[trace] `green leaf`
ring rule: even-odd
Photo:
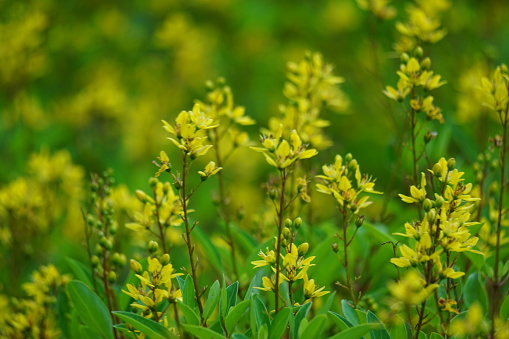
[[[169,331],[165,326],[152,320],[131,312],[117,311],[113,312],[117,317],[132,325],[135,329],[140,331],[152,339],[159,339],[176,338],[176,336]]]
[[[62,332],[63,336],[67,338],[72,337],[69,326],[69,320],[68,315],[71,309],[69,303],[67,295],[64,290],[60,290],[57,297],[57,317],[58,325]]]
[[[369,323],[378,324],[382,324],[382,327],[378,329],[372,330],[370,333],[370,339],[390,339],[389,333],[387,331],[383,325],[380,319],[372,312],[368,310],[366,314],[367,322]]]
[[[333,336],[329,337],[329,339],[358,339],[365,335],[366,334],[372,331],[380,328],[383,327],[381,324],[361,324],[347,329],[338,333]]]
[[[330,319],[339,327],[341,331],[346,329],[350,327],[353,327],[351,323],[349,323],[347,319],[342,316],[334,312],[330,311],[328,313]]]
[[[307,315],[309,311],[312,304],[312,302],[308,303],[307,303],[300,307],[295,317],[294,317],[292,333],[293,333],[293,338],[298,338],[299,328],[302,321]]]
[[[92,282],[90,269],[81,263],[71,258],[67,257],[66,257],[65,261],[66,260],[72,272],[77,279],[78,280],[86,284],[89,288],[93,289],[94,287],[93,283]]]
[[[238,281],[236,281],[230,285],[226,288],[227,296],[227,303],[226,308],[227,306],[227,311],[232,307],[236,305],[237,296],[238,292],[238,285],[239,285]]]
[[[342,310],[344,315],[349,322],[354,326],[358,325],[360,323],[359,320],[358,316],[355,310],[349,305],[347,300],[343,299],[341,302],[342,306]]]
[[[329,311],[331,306],[334,301],[334,296],[335,298],[336,291],[333,291],[328,297],[326,301],[322,307],[321,306],[316,315],[325,314]]]
[[[399,241],[391,234],[387,232],[381,231],[386,229],[386,225],[379,225],[375,226],[368,222],[364,222],[361,227],[368,231],[368,233],[382,243],[384,242],[391,241],[395,243]]]
[[[269,339],[277,339],[281,338],[286,330],[288,322],[290,318],[291,310],[291,308],[287,307],[285,307],[279,311],[272,322],[272,323],[269,330]]]
[[[319,338],[324,328],[324,325],[328,317],[324,314],[315,317],[308,325],[305,329],[301,336],[301,338]]]
[[[420,330],[418,339],[428,339],[426,334],[422,331],[421,332]]]
[[[191,307],[182,302],[178,302],[177,305],[184,315],[188,324],[193,325],[200,325],[200,320],[198,316]]]
[[[466,306],[470,307],[473,303],[478,302],[482,307],[484,312],[487,312],[488,309],[487,304],[488,306],[487,294],[483,284],[479,280],[479,276],[477,272],[471,274],[468,278],[463,291],[464,295],[464,299]]]
[[[500,318],[501,318],[503,322],[509,319],[509,296],[507,296],[503,302],[500,308]]]
[[[431,334],[429,339],[443,339],[443,337],[439,334],[434,332],[432,333]]]
[[[100,298],[83,282],[76,280],[72,280],[66,284],[66,289],[74,305],[81,320],[91,329],[103,338],[113,339],[112,323],[111,314]]]
[[[264,269],[258,269],[250,283],[245,295],[245,299],[251,298],[255,295],[258,295],[261,291],[253,287],[258,287],[262,286],[262,278],[265,274]]]
[[[221,288],[220,303],[220,318],[225,317],[226,317],[228,311],[227,304],[228,300],[226,286],[226,280],[224,274],[223,275],[222,284]]]
[[[269,325],[265,324],[259,328],[257,339],[268,339],[268,326]]]
[[[196,306],[195,291],[192,278],[191,275],[187,275],[185,279],[183,288],[182,290],[183,302],[190,307],[193,308]]]
[[[224,272],[224,268],[222,264],[221,258],[216,248],[211,241],[209,236],[202,230],[197,226],[193,231],[193,236],[200,245],[200,248],[206,253],[207,259],[215,269],[219,272]]]
[[[259,329],[260,328],[265,324],[268,326],[270,325],[270,321],[268,316],[268,312],[265,305],[257,295],[253,299],[253,304],[254,312],[256,323]]]
[[[230,337],[233,339],[249,339],[249,337],[247,335],[239,333],[235,333]]]
[[[355,309],[355,311],[357,315],[359,320],[359,324],[363,324],[367,323],[366,314],[367,313],[358,309]]]
[[[225,339],[226,337],[208,328],[203,327],[194,325],[185,324],[181,325],[190,333],[195,336],[199,339]]]
[[[485,256],[480,254],[467,251],[466,251],[464,252],[463,252],[466,256],[472,263],[477,270],[481,270],[483,268],[485,261]],[[477,246],[476,246],[475,246],[471,249],[480,250]]]
[[[390,338],[393,339],[400,339],[398,338],[407,339],[411,339],[412,337],[412,333],[407,331],[406,323],[402,320],[399,324],[395,325],[393,325],[390,331]]]
[[[227,332],[231,334],[232,331],[243,316],[244,314],[251,304],[251,299],[248,299],[243,301],[238,304],[230,311],[225,320],[225,324]]]
[[[216,280],[213,284],[209,290],[208,297],[205,303],[203,311],[203,317],[205,321],[208,319],[213,312],[217,305],[219,301],[220,295],[220,285],[218,280]]]

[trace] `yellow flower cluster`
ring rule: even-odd
[[[408,17],[408,21],[404,22],[398,22],[396,25],[397,30],[403,35],[396,45],[397,52],[406,52],[416,47],[420,42],[433,43],[437,42],[443,38],[447,32],[445,29],[441,28],[442,24],[440,20],[441,13],[447,10],[451,5],[448,0],[417,0],[415,5],[413,4],[409,5],[407,9]]]
[[[436,180],[434,187],[434,194],[430,195],[431,188],[427,187],[426,175],[422,172],[420,186],[410,186],[410,196],[399,194],[404,203],[417,204],[424,209],[425,214],[423,218],[417,222],[405,224],[405,233],[394,233],[397,235],[414,239],[413,246],[403,245],[399,247],[402,257],[391,259],[391,263],[399,267],[406,267],[411,266],[417,268],[425,278],[425,289],[434,284],[440,284],[443,279],[456,279],[464,275],[464,272],[456,271],[454,267],[458,253],[467,251],[483,255],[480,251],[474,248],[478,241],[478,237],[473,237],[469,231],[469,227],[478,223],[469,221],[471,217],[470,211],[478,199],[471,197],[472,183],[464,184],[463,173],[455,169],[455,162],[452,158],[448,160],[442,158],[429,171]],[[455,304],[452,300],[446,300],[440,305],[443,310],[458,312],[451,306]]]
[[[441,76],[435,74],[430,70],[431,62],[429,56],[421,60],[416,59],[423,54],[419,46],[414,52],[416,57],[409,57],[405,52],[402,57],[403,62],[397,72],[399,79],[396,88],[388,85],[384,91],[384,94],[391,99],[398,101],[403,101],[406,97],[410,95],[410,106],[416,113],[424,112],[428,120],[437,120],[442,123],[444,122],[441,109],[433,104],[433,97],[429,95],[424,96],[424,94],[445,84],[447,82],[441,80]],[[416,89],[421,88],[423,92],[422,96],[417,95]]]
[[[205,140],[207,139],[206,130],[209,129],[216,128],[218,125],[211,117],[204,112],[199,104],[195,104],[192,111],[182,111],[177,117],[175,121],[175,126],[170,125],[169,123],[163,120],[164,129],[174,136],[167,138],[171,141],[180,149],[193,159],[205,155],[212,146],[204,144]]]
[[[303,144],[301,138],[295,129],[291,131],[289,140],[282,138],[283,130],[283,125],[280,125],[275,135],[262,135],[260,140],[264,147],[249,147],[254,150],[263,153],[267,162],[278,169],[282,170],[294,164],[297,160],[310,158],[319,153],[316,149],[307,149],[307,144]]]
[[[361,173],[360,168],[357,161],[353,158],[351,154],[347,154],[344,160],[340,155],[336,155],[334,164],[328,165],[324,165],[322,168],[324,174],[316,177],[323,180],[323,184],[316,184],[318,192],[324,193],[334,196],[340,206],[346,205],[349,210],[356,213],[361,209],[370,205],[369,196],[359,197],[363,193],[381,194],[382,193],[374,190],[374,180],[366,175]]]
[[[390,0],[356,0],[357,4],[364,10],[370,11],[374,14],[376,18],[383,20],[387,20],[393,18],[396,14],[396,9],[392,6],[390,6]]]
[[[169,182],[162,182],[155,178],[151,178],[149,182],[153,192],[152,197],[141,190],[136,190],[136,197],[144,205],[143,212],[136,212],[134,215],[135,222],[127,223],[126,227],[135,231],[147,230],[153,232],[153,225],[159,225],[164,230],[171,226],[178,226],[182,224],[182,218],[183,210],[179,196],[177,195]]]
[[[323,119],[319,116],[325,108],[330,108],[336,111],[343,112],[348,106],[348,100],[343,92],[336,86],[345,80],[333,74],[333,66],[324,62],[321,54],[307,52],[303,60],[297,63],[292,62],[288,63],[288,71],[287,76],[288,80],[285,84],[283,92],[289,104],[280,106],[281,116],[270,118],[268,134],[277,134],[282,123],[285,129],[285,134],[295,129],[304,142],[319,149],[327,148],[333,143],[323,135],[322,129],[330,125],[329,121]]]
[[[282,268],[279,279],[279,285],[285,280],[291,284],[299,280],[303,280],[304,298],[304,303],[309,302],[330,292],[324,291],[324,287],[319,288],[315,284],[314,279],[308,279],[307,271],[310,266],[315,266],[311,263],[316,256],[304,257],[309,248],[309,243],[303,243],[297,246],[293,243],[290,243],[285,247],[286,255],[281,254],[282,264]],[[261,251],[258,255],[263,259],[251,262],[255,269],[269,265],[274,272],[276,272],[276,252],[267,248],[265,253]],[[263,287],[254,287],[261,290],[276,292],[275,279],[274,275],[271,277],[262,277]]]
[[[57,300],[56,296],[59,290],[70,280],[70,276],[60,274],[53,264],[46,266],[41,266],[39,270],[33,272],[31,281],[22,285],[28,298],[9,300],[6,296],[0,295],[0,306],[3,310],[0,313],[0,325],[2,336],[15,339],[28,338],[57,338],[62,336],[56,322],[57,315],[54,306]]]
[[[485,95],[484,98],[484,105],[490,109],[500,114],[507,109],[509,101],[509,72],[508,68],[504,63],[496,68],[491,79],[483,77],[481,81],[481,88]]]
[[[160,258],[152,257],[148,257],[148,270],[144,271],[140,263],[131,258],[130,264],[131,269],[135,272],[136,276],[140,281],[138,285],[126,284],[127,290],[121,290],[136,301],[130,306],[141,310],[144,317],[152,319],[156,321],[161,321],[164,313],[157,309],[159,304],[163,303],[166,300],[171,303],[175,303],[182,298],[182,291],[173,285],[172,280],[177,276],[182,275],[182,273],[175,273],[168,254],[163,254]]]

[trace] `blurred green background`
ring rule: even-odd
[[[401,109],[382,94],[383,87],[396,84],[399,57],[392,47],[399,36],[394,23],[405,19],[405,8],[410,1],[392,1],[398,13],[394,19],[381,21],[359,7],[355,0],[274,1],[206,0],[170,1],[161,0],[101,1],[12,0],[0,2],[0,188],[1,218],[0,243],[8,263],[20,271],[17,278],[50,258],[54,261],[62,260],[64,253],[75,255],[84,251],[72,242],[82,237],[81,207],[86,197],[84,185],[90,173],[112,168],[118,182],[127,186],[118,196],[118,211],[128,210],[131,203],[128,193],[138,188],[148,190],[147,179],[157,171],[151,162],[163,148],[173,159],[177,155],[162,127],[161,119],[172,121],[181,110],[190,110],[194,100],[205,97],[205,81],[223,76],[233,89],[236,104],[246,107],[246,113],[258,122],[247,129],[256,143],[259,130],[286,100],[282,94],[287,61],[299,61],[307,50],[321,52],[327,62],[335,65],[335,74],[346,78],[341,87],[349,97],[350,105],[345,113],[325,112],[325,117],[333,123],[327,130],[335,145],[319,154],[318,163],[331,163],[336,153],[352,152],[363,170],[377,178],[377,189],[386,192],[397,156],[394,149],[397,136],[405,122]],[[488,136],[496,134],[496,122],[480,104],[477,88],[481,76],[486,76],[494,66],[509,59],[508,1],[456,0],[441,19],[448,35],[433,46],[424,46],[425,53],[431,57],[433,68],[448,84],[434,91],[435,103],[443,109],[445,124],[433,122],[428,126],[439,134],[429,153],[433,163],[441,156],[457,158],[459,165],[469,165],[488,145]],[[246,199],[235,203],[255,215],[262,209],[265,196],[260,184],[267,180],[269,169],[261,157],[246,149],[225,166],[225,174]],[[194,214],[205,230],[210,229],[217,214],[210,204],[210,198],[217,186],[213,182],[196,197],[195,206],[206,205]],[[38,222],[43,224],[48,239],[14,254],[10,251],[16,238],[37,237]],[[396,192],[407,192],[409,167],[403,160],[393,187]],[[4,229],[16,211],[21,211],[21,203],[29,212],[9,234]],[[30,258],[19,268],[21,257]],[[34,183],[44,183],[36,193]],[[16,202],[12,192],[18,192],[20,202]],[[126,213],[122,217],[127,222],[130,216]]]

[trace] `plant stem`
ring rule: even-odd
[[[492,321],[490,331],[491,338],[495,338],[495,319],[498,311],[500,295],[500,281],[499,272],[500,250],[500,241],[502,225],[502,219],[504,215],[503,211],[504,207],[503,204],[504,192],[506,183],[505,176],[506,155],[507,147],[507,130],[509,110],[509,103],[504,112],[500,112],[500,119],[503,130],[502,143],[502,148],[500,152],[500,186],[498,206],[498,211],[496,227],[496,239],[495,258],[493,282],[493,293],[492,298],[493,302],[491,306],[491,319]]]
[[[348,253],[347,249],[351,241],[348,241],[347,236],[347,231],[349,224],[348,215],[348,211],[346,203],[343,204],[341,211],[342,218],[343,224],[343,234],[342,241],[343,239],[344,256],[342,262],[345,269],[347,287],[349,291],[355,308],[357,308],[358,301],[354,293],[349,270]]]
[[[278,232],[276,244],[276,259],[275,296],[275,311],[277,314],[279,307],[279,277],[281,269],[280,262],[281,247],[282,237],[282,231],[284,222],[285,196],[285,191],[287,178],[287,174],[285,169],[280,169],[281,179],[281,188],[279,205],[279,209],[277,209],[277,224]]]
[[[200,294],[198,286],[198,280],[196,272],[197,265],[194,258],[194,246],[191,242],[191,235],[193,227],[189,226],[189,221],[187,205],[188,198],[187,194],[186,185],[186,181],[189,168],[188,167],[187,156],[185,152],[182,152],[183,164],[182,178],[181,189],[181,200],[183,211],[183,219],[185,227],[185,242],[187,246],[191,269],[191,275],[195,291],[195,297],[198,307],[200,315],[200,321],[201,325],[207,327],[203,318],[203,307],[200,300]]]
[[[161,225],[159,213],[159,209],[161,205],[159,204],[157,194],[155,189],[154,191],[155,213],[156,214],[157,224],[159,232],[159,237],[162,245],[163,251],[164,254],[169,253],[167,252],[166,241],[163,226]]]

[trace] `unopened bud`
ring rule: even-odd
[[[442,196],[438,196],[435,201],[435,207],[439,209],[442,207],[444,202],[444,198]]]
[[[423,207],[425,212],[429,212],[430,211],[432,207],[432,203],[431,200],[426,198],[423,203]]]
[[[298,246],[298,255],[300,256],[304,256],[307,252],[309,248],[309,244],[307,243],[302,243],[302,244]]]
[[[159,262],[160,260],[160,263],[164,266],[170,263],[170,257],[168,253],[166,253],[161,256]]]
[[[117,279],[116,274],[114,271],[110,271],[107,278],[109,283],[111,284],[115,283]]]
[[[155,177],[151,177],[149,180],[149,186],[154,190],[155,190],[159,181]]]
[[[117,267],[123,266],[122,265],[122,259],[120,254],[116,252],[112,254],[111,260],[113,265]]]
[[[347,153],[349,154],[346,154],[345,159],[344,158],[345,163],[349,163],[353,158],[353,157],[351,153]]]
[[[291,228],[293,223],[292,222],[291,220],[287,218],[284,223],[284,226],[287,228]]]
[[[286,227],[284,227],[282,231],[282,234],[285,239],[288,239],[290,237],[291,233],[290,229]]]
[[[431,209],[426,215],[427,218],[430,225],[431,225],[435,224],[436,218],[436,214],[435,210]]]
[[[499,166],[499,159],[495,159],[491,161],[490,166],[491,170],[496,170]]]
[[[150,241],[147,248],[150,253],[153,254],[158,251],[159,245],[158,247],[158,243],[154,241]]]
[[[269,197],[271,200],[275,200],[277,197],[277,191],[272,187],[268,189],[268,193]]]
[[[409,55],[406,53],[402,53],[400,57],[401,61],[406,64],[407,63],[409,59]]]
[[[95,268],[99,266],[100,265],[100,261],[99,257],[94,255],[95,256],[92,256],[90,261],[91,263],[92,268]]]
[[[140,263],[137,261],[133,259],[131,259],[130,262],[130,266],[133,271],[137,274],[141,274],[143,269]]]
[[[437,163],[433,166],[432,170],[434,174],[436,177],[440,177],[442,172],[442,168],[440,164],[438,163]]]
[[[144,203],[148,201],[149,200],[147,194],[144,192],[140,190],[136,190],[135,193],[136,196],[140,202]]]
[[[360,215],[362,216],[357,216],[357,218],[355,222],[355,224],[358,228],[362,226],[364,222],[365,217],[363,216],[365,215]]]
[[[447,162],[447,166],[449,171],[451,171],[455,168],[456,164],[456,162],[454,158],[450,158]]]
[[[420,67],[423,69],[429,69],[431,66],[431,59],[428,57],[427,57],[420,62]]]
[[[165,195],[169,193],[171,189],[171,186],[169,182],[165,182],[163,185],[163,194],[165,194]]]
[[[339,251],[339,245],[337,243],[333,243],[332,245],[331,243],[331,247],[333,251],[333,252],[338,253]]]
[[[103,228],[103,223],[101,221],[97,221],[96,223],[96,227],[98,230],[102,230]]]
[[[294,220],[293,225],[296,228],[294,229],[299,229],[301,227],[302,223],[302,218],[300,217],[298,217]]]
[[[421,46],[418,46],[414,51],[414,55],[418,58],[422,57],[423,53],[423,50]]]

